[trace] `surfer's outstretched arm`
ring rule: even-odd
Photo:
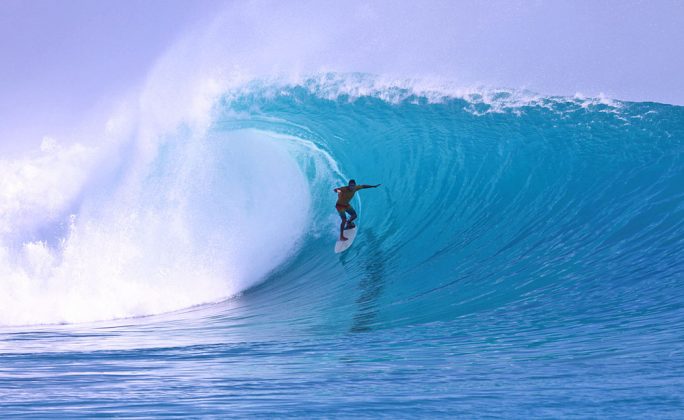
[[[360,185],[360,186],[356,188],[359,189],[376,188],[378,187],[382,184],[372,185],[367,185],[363,184],[365,185]]]

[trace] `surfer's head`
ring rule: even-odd
[[[352,178],[349,182],[348,186],[351,187],[352,187],[356,185],[356,181],[353,179]]]

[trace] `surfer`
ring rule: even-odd
[[[358,217],[352,206],[349,204],[353,197],[356,191],[368,188],[376,188],[382,184],[372,185],[356,185],[356,181],[353,179],[349,181],[348,186],[339,187],[334,189],[334,192],[338,193],[338,199],[335,206],[342,220],[340,227],[340,241],[346,241],[347,239],[343,234],[344,230],[354,228],[355,224],[352,222]],[[349,213],[350,218],[347,222],[346,213]]]

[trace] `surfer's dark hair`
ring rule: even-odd
[[[349,180],[349,184],[356,184],[356,181],[354,179],[350,179],[352,180]]]

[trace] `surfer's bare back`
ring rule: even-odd
[[[357,191],[363,189],[379,187],[382,184],[372,185],[356,185],[356,181],[353,179],[349,181],[348,186],[339,187],[334,189],[334,192],[338,193],[338,198],[335,207],[342,220],[340,227],[340,241],[346,241],[347,239],[343,234],[344,230],[354,228],[355,226],[353,222],[357,217],[357,215],[353,207],[349,204]],[[348,221],[345,214],[349,212],[350,218]]]

